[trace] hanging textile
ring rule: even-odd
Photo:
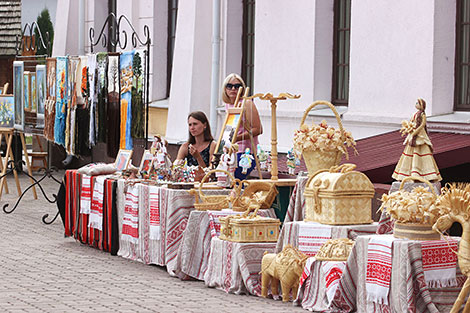
[[[95,92],[96,70],[96,54],[90,54],[88,57],[88,73],[89,95],[89,148],[93,147],[96,143],[96,134],[95,111],[97,99]]]
[[[54,141],[58,144],[65,146],[65,132],[67,112],[67,93],[68,81],[67,83],[68,75],[68,56],[63,57],[57,57],[56,70],[56,79],[57,83],[56,88],[56,107],[54,129]]]
[[[107,53],[103,52],[99,52],[96,57],[97,67],[97,89],[96,91],[98,95],[97,106],[96,113],[97,111],[97,140],[100,142],[106,142],[107,116],[106,118],[107,106],[107,90],[108,58]]]
[[[132,117],[131,134],[132,138],[144,138],[145,119],[145,111],[143,98],[145,67],[145,53],[144,49],[140,49],[135,51],[132,67],[133,75],[132,98]]]
[[[75,129],[76,107],[77,106],[76,89],[80,60],[78,56],[69,57],[69,61],[68,82],[69,82],[68,89],[68,99],[69,103],[67,112],[65,141],[66,145],[66,150],[68,154],[75,155]]]
[[[117,126],[121,124],[120,103],[120,89],[119,72],[120,74],[119,65],[119,53],[110,53],[108,56],[108,89],[107,87],[108,94],[107,119],[107,125],[111,126],[107,130],[107,152],[109,157],[116,158],[120,144],[120,127]]]
[[[55,112],[56,86],[56,58],[47,58],[46,62],[47,82],[47,93],[45,105],[44,130],[44,135],[46,139],[50,141],[54,141],[54,134]]]
[[[120,144],[120,148],[123,149],[131,150],[133,147],[131,132],[132,110],[131,99],[132,83],[133,79],[132,68],[134,53],[133,51],[122,53],[120,57],[121,85],[121,123]]]
[[[77,130],[75,138],[75,142],[76,154],[82,156],[87,156],[91,155],[91,152],[89,144],[89,135],[90,117],[90,113],[89,108],[83,107],[77,107],[76,112],[76,116],[75,127]]]

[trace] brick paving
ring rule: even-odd
[[[41,217],[46,213],[53,215],[57,212],[56,205],[46,201],[38,189],[38,200],[34,200],[30,189],[17,209],[11,214],[0,213],[0,312],[238,312],[306,312],[300,308],[288,303],[252,296],[227,294],[223,291],[206,287],[202,281],[183,281],[169,276],[164,268],[146,265],[109,254],[79,243],[71,238],[64,238],[62,221],[58,218],[52,225],[42,224]],[[10,202],[9,210],[16,201],[17,195],[13,177],[9,177],[7,182],[11,193],[2,195],[0,206]],[[57,193],[59,185],[47,178],[43,186],[48,194]],[[19,175],[23,191],[29,184],[29,180],[23,175]],[[53,176],[61,178],[64,172],[59,172]]]

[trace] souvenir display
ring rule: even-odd
[[[403,121],[401,130],[402,134],[407,136],[404,142],[405,148],[392,175],[393,178],[399,181],[403,180],[406,177],[419,177],[424,178],[430,181],[441,181],[442,179],[438,168],[432,154],[433,150],[433,147],[427,132],[425,111],[426,107],[426,102],[420,98],[417,101],[415,106],[418,111],[415,113],[410,121]]]
[[[234,190],[238,196],[234,198],[232,206],[234,211],[254,211],[258,209],[270,209],[278,193],[276,186],[272,182],[268,182],[260,180],[254,181],[243,181],[240,183],[235,185]],[[245,187],[242,192],[241,188],[243,185]]]
[[[265,152],[261,147],[259,144],[257,147],[258,158],[260,165],[260,169],[263,171],[268,171],[268,159],[269,153]]]
[[[52,141],[54,140],[54,134],[55,114],[56,90],[56,58],[47,58],[46,62],[47,82],[46,97],[44,119],[44,135],[47,140]]]
[[[352,249],[354,244],[354,241],[348,238],[339,238],[335,239],[330,239],[325,242],[320,248],[316,255],[315,254],[315,259],[319,261],[345,261],[347,260]]]
[[[127,170],[128,167],[130,163],[133,150],[119,150],[119,152],[115,162],[115,166],[118,171],[122,171]]]
[[[235,183],[235,180],[231,173],[225,170],[215,169],[216,170],[211,170],[207,173],[205,175],[200,183],[197,191],[193,189],[189,192],[195,196],[195,201],[194,206],[196,210],[203,211],[209,210],[212,211],[219,211],[223,209],[229,208],[231,203],[233,201],[229,195],[205,195],[202,190],[204,184],[209,178],[212,174],[223,171],[230,179],[231,183],[231,187],[233,187]]]
[[[348,159],[348,153],[346,147],[354,147],[356,144],[350,133],[344,130],[339,116],[335,108],[331,103],[324,101],[316,101],[307,108],[302,118],[300,125],[300,129],[295,131],[294,138],[294,149],[297,155],[303,155],[309,174],[313,175],[317,170],[326,169],[339,164],[344,153]],[[322,121],[319,125],[314,124],[311,126],[304,124],[306,118],[309,112],[318,105],[326,105],[334,112],[339,128],[335,129],[327,125],[326,121]]]
[[[144,150],[141,160],[141,163],[139,167],[139,171],[140,175],[144,178],[149,178],[150,172],[151,167],[153,159],[153,154],[149,151],[151,150]]]
[[[292,147],[288,152],[287,155],[287,159],[286,163],[288,170],[289,175],[294,175],[295,173],[295,169],[299,162],[298,158],[296,158],[296,157]]]
[[[58,144],[65,146],[65,133],[67,112],[68,100],[67,96],[68,92],[68,81],[67,83],[68,75],[68,57],[57,57],[56,68],[56,97],[54,131],[54,141]]]
[[[432,226],[441,214],[440,209],[436,207],[435,203],[438,198],[432,185],[424,179],[415,177],[409,177],[404,179],[400,185],[400,190],[392,193],[382,195],[382,204],[379,210],[386,211],[391,217],[395,221],[394,226],[394,236],[398,238],[406,238],[416,240],[440,240],[440,235],[432,230]],[[410,192],[402,189],[405,182],[411,180],[418,180],[429,185],[429,189],[421,186],[416,187]]]
[[[374,195],[374,188],[368,177],[364,174],[354,170],[357,165],[351,164],[344,164],[340,166],[333,167],[329,170],[318,171],[316,175],[310,176],[306,184],[304,195],[306,200],[305,221],[312,221],[327,224],[337,225],[348,224],[359,224],[372,223],[371,214],[372,199]]]
[[[221,223],[220,235],[219,239],[236,242],[277,242],[279,235],[280,220],[275,218],[263,217],[257,215],[258,208],[253,212],[249,214],[250,210],[245,211],[245,213],[240,215],[232,215],[224,217],[220,217],[219,219]]]
[[[226,143],[223,148],[223,153],[220,158],[219,164],[216,168],[223,171],[216,172],[217,181],[219,186],[224,187],[228,187],[232,181],[227,180],[227,174],[225,174],[225,171],[228,171],[233,177],[236,166],[236,159],[237,161],[236,153],[229,143]]]
[[[461,224],[463,232],[459,244],[457,255],[458,264],[461,271],[467,278],[452,308],[451,312],[458,312],[461,308],[470,291],[470,242],[469,238],[470,224],[470,217],[469,213],[470,207],[470,184],[466,183],[448,185],[442,189],[441,193],[436,202],[436,206],[441,214],[433,226],[433,230],[440,233],[450,228],[454,222]],[[463,312],[469,312],[470,303],[468,299]]]
[[[134,50],[129,52],[123,52],[120,56],[121,89],[120,93],[121,115],[121,122],[120,127],[121,131],[120,136],[120,149],[132,149],[133,144],[131,134],[132,106],[132,98],[131,93],[132,89],[133,77],[132,67],[134,55]]]
[[[119,74],[120,70],[119,63],[119,53],[110,53],[108,54],[107,95],[107,125],[120,125],[121,121],[120,111],[120,87]],[[120,127],[108,127],[107,132],[107,151],[109,157],[115,157],[119,150],[120,136]]]
[[[248,148],[246,148],[244,153],[240,158],[239,165],[242,169],[242,173],[245,174],[247,173],[248,169],[250,169],[252,165],[254,158],[250,153],[250,149]]]
[[[154,140],[151,146],[150,150],[154,157],[154,167],[159,168],[163,167],[169,169],[171,169],[171,165],[172,165],[170,158],[167,151],[167,147],[168,143],[165,138],[159,135],[155,135]]]
[[[279,281],[281,285],[282,297],[282,301],[287,302],[290,298],[290,294],[292,294],[294,299],[296,298],[299,285],[299,281],[305,266],[308,257],[297,249],[287,244],[279,254],[271,253],[265,253],[262,260],[261,267],[262,282],[261,295],[265,299],[268,295],[269,284],[271,287],[271,293],[275,296],[279,296]]]

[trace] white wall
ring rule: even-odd
[[[255,93],[271,93],[276,96],[281,92],[288,92],[294,94],[300,94],[301,98],[297,100],[283,100],[277,102],[277,129],[279,151],[285,152],[292,147],[293,132],[298,127],[304,110],[315,100],[329,100],[331,92],[331,81],[333,6],[333,1],[324,1],[298,0],[294,6],[291,2],[280,0],[257,0],[256,4],[255,29],[255,72],[254,76]],[[269,147],[271,140],[271,114],[269,101],[255,100],[261,114],[264,131],[263,135],[259,138],[262,146]]]
[[[350,76],[349,108],[345,116],[346,120],[365,122],[367,128],[367,120],[398,123],[401,119],[407,119],[415,111],[414,104],[419,96],[427,101],[427,115],[451,111],[453,92],[454,43],[455,1],[419,1],[397,0],[392,2],[383,0],[362,0],[352,2],[351,31]]]
[[[187,122],[187,116],[190,112],[199,110],[209,114],[210,96],[211,66],[211,57],[212,53],[211,46],[212,22],[211,14],[212,10],[212,0],[180,0],[178,4],[179,8],[178,13],[175,48],[168,116],[168,121],[166,133],[166,137],[171,141],[186,140],[188,135]]]

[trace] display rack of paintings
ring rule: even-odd
[[[24,162],[21,157],[18,163],[25,163],[27,170],[23,172],[23,166],[14,162],[12,158],[8,164],[9,168],[6,174],[12,171],[18,170],[30,178],[31,184],[19,196],[15,204],[11,210],[7,210],[8,203],[4,204],[3,209],[4,213],[12,213],[17,208],[25,193],[32,189],[35,199],[37,199],[36,187],[39,187],[41,192],[48,202],[53,203],[57,201],[56,195],[48,196],[40,183],[47,177],[60,184],[61,182],[52,175],[52,170],[49,168],[42,169],[44,172],[43,176],[38,179],[32,176],[32,173],[25,141],[24,132],[36,132],[45,126],[44,120],[47,114],[48,100],[54,99],[55,105],[55,83],[50,84],[47,79],[53,70],[55,79],[55,58],[53,66],[46,68],[46,59],[50,58],[52,50],[49,33],[41,31],[37,23],[33,22],[24,25],[21,36],[17,36],[16,45],[16,59],[13,64],[13,106],[8,108],[13,111],[13,119],[14,135],[21,140],[24,156]],[[51,221],[47,221],[49,215],[45,214],[42,219],[43,223],[50,224],[57,218],[58,212]],[[30,40],[24,40],[25,37],[33,37],[34,34],[36,38],[34,42]],[[38,54],[38,47],[43,48],[46,54]],[[5,116],[2,110],[0,120]],[[25,113],[28,113],[28,121],[26,121]],[[52,91],[54,96],[51,99]]]

